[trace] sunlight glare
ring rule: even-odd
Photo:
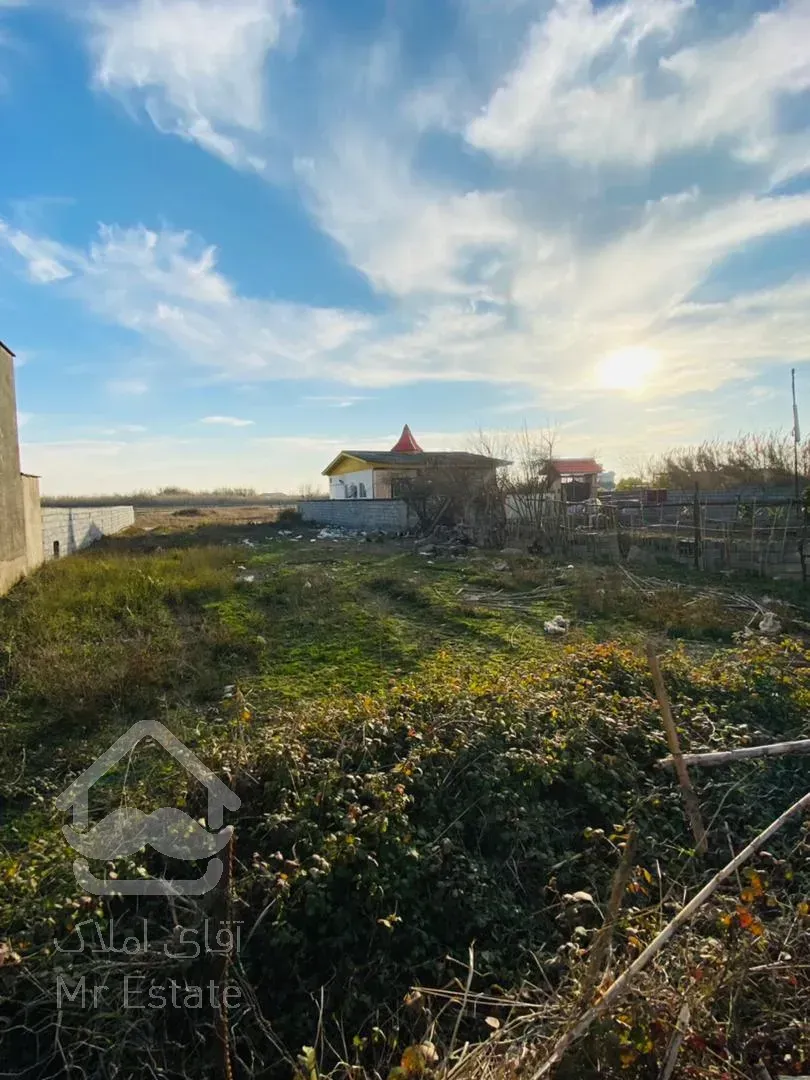
[[[661,365],[661,354],[655,349],[642,346],[632,346],[614,350],[604,356],[597,365],[597,377],[599,385],[606,389],[633,391],[641,390],[649,381],[650,377]]]

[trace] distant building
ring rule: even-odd
[[[329,478],[329,499],[394,499],[398,497],[397,484],[404,479],[457,470],[465,475],[479,475],[482,483],[493,476],[497,468],[509,463],[489,456],[466,452],[424,451],[417,442],[406,423],[398,442],[389,450],[344,450],[324,469],[323,475]]]
[[[549,460],[546,470],[549,492],[563,499],[568,503],[582,502],[588,499],[597,497],[598,491],[598,479],[603,467],[593,458],[559,458]]]
[[[0,341],[0,594],[5,593],[17,580],[43,562],[39,478],[20,472],[20,465],[14,373],[14,354]]]

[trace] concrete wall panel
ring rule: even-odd
[[[23,497],[26,547],[27,571],[31,572],[43,563],[42,532],[42,519],[40,498],[39,477],[23,474],[21,478]]]
[[[333,499],[304,501],[299,504],[299,509],[305,521],[322,525],[332,525],[362,531],[372,531],[401,532],[413,527],[417,523],[403,500],[379,499],[351,500]]]
[[[42,507],[42,552],[45,561],[71,554],[89,546],[103,536],[115,534],[134,524],[134,509],[130,506],[112,507]]]

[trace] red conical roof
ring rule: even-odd
[[[423,453],[422,449],[414,438],[408,425],[406,424],[398,441],[392,448],[392,452],[409,453]]]

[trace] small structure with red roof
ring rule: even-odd
[[[593,458],[553,458],[548,463],[546,469],[549,491],[564,497],[567,503],[581,502],[597,496],[599,475],[603,471],[601,465]]]
[[[491,476],[497,468],[509,463],[484,455],[460,451],[424,451],[406,423],[398,440],[390,450],[343,450],[322,472],[329,478],[331,499],[391,499],[396,497],[397,480],[447,469],[471,471],[481,474],[482,480]]]

